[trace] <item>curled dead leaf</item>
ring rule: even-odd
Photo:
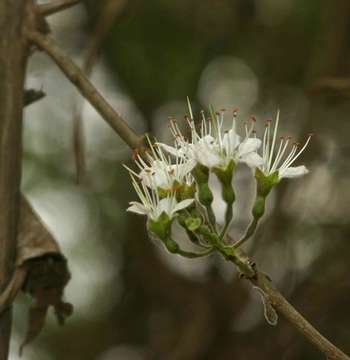
[[[0,296],[0,312],[4,310],[11,305],[17,293],[21,290],[29,294],[33,297],[33,303],[29,311],[28,327],[26,336],[20,348],[20,354],[23,350],[23,347],[34,339],[40,332],[44,326],[47,312],[50,305],[54,308],[59,324],[63,324],[65,319],[73,313],[73,306],[63,301],[64,289],[70,279],[70,275],[66,260],[53,236],[46,227],[40,217],[33,209],[22,194],[20,206],[20,214],[16,263],[16,268],[10,282],[5,290]]]

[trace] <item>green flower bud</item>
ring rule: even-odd
[[[193,232],[194,231],[195,231],[200,227],[202,223],[202,219],[198,217],[189,217],[185,219],[185,225],[188,230]]]
[[[168,238],[163,241],[163,242],[169,252],[175,254],[179,252],[179,246],[175,241],[170,238]]]
[[[164,212],[159,216],[159,218],[155,220],[150,218],[148,221],[147,226],[148,230],[153,233],[157,236],[162,240],[166,239],[170,236],[171,232],[171,220],[168,215]]]
[[[186,231],[188,237],[189,237],[190,241],[196,244],[198,244],[198,239],[195,233],[194,233],[197,229],[202,223],[202,219],[201,215],[198,211],[195,206],[191,207],[189,207],[185,210],[178,213],[177,219],[179,223]],[[198,226],[196,225],[199,224]]]

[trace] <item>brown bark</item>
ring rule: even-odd
[[[22,34],[24,14],[27,0],[0,0],[0,32],[1,36],[0,47],[0,292],[6,286],[14,269],[16,248],[17,227],[19,208],[19,192],[21,172],[21,159],[22,143],[21,139],[22,125],[23,91],[25,69],[26,47]],[[11,330],[11,308],[0,316],[0,360],[5,360],[8,356],[9,342]]]

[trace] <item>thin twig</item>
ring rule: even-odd
[[[57,0],[55,1],[51,1],[50,3],[46,4],[38,5],[37,7],[40,13],[44,16],[49,16],[69,8],[79,3],[81,1],[79,0]]]
[[[29,40],[36,45],[50,56],[68,78],[76,87],[79,91],[90,103],[104,119],[116,132],[130,148],[135,149],[143,146],[143,137],[136,134],[123,119],[104,98],[84,74],[82,70],[63,52],[51,37],[43,35],[35,31],[28,31],[27,34]]]
[[[295,309],[274,286],[268,276],[254,268],[255,276],[253,276],[249,273],[245,278],[263,291],[274,308],[286,318],[304,337],[320,351],[326,355],[328,359],[337,360],[350,360],[348,356],[328,340]],[[253,264],[253,263],[243,251],[239,250],[237,252],[239,258],[244,259],[243,262]],[[245,269],[238,264],[238,267],[242,272],[245,276]],[[234,259],[230,259],[234,262],[237,263]]]
[[[113,25],[117,17],[122,11],[127,2],[126,0],[108,0],[104,6],[101,13],[98,18],[86,49],[82,66],[82,70],[87,78],[90,78],[94,66],[98,57],[103,44]],[[82,183],[86,176],[85,143],[84,130],[82,120],[82,101],[77,100],[73,110],[73,141],[75,161],[76,168],[77,182],[78,184]]]
[[[257,272],[257,279],[248,279],[256,286],[257,286],[264,291],[272,305],[301,333],[317,348],[326,355],[328,359],[339,360],[349,360],[350,358],[343,352],[328,340],[299,313],[283,296],[273,285],[271,281],[266,275],[260,272]]]

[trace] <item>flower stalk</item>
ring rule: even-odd
[[[205,165],[197,164],[193,171],[193,175],[197,184],[197,189],[198,199],[201,204],[205,207],[210,225],[211,225],[212,229],[216,229],[216,219],[215,214],[212,208],[212,203],[214,199],[213,194],[209,186],[209,170]]]
[[[233,160],[231,160],[228,165],[225,169],[219,168],[214,168],[213,171],[216,175],[221,184],[222,190],[222,197],[226,204],[225,219],[225,223],[223,228],[220,234],[220,238],[223,239],[230,225],[233,218],[233,205],[235,201],[235,194],[234,189],[232,183],[233,179],[233,175],[235,164]]]

